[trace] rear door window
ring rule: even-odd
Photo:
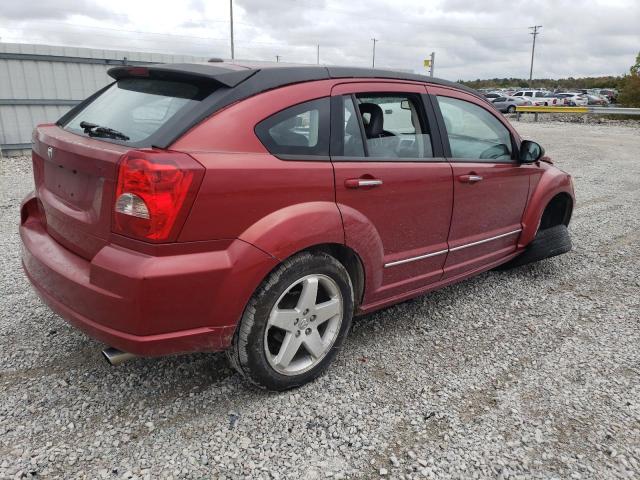
[[[268,151],[277,156],[329,156],[329,98],[322,98],[292,106],[277,113],[258,123],[255,128],[255,133]]]
[[[64,126],[65,129],[77,133],[94,135],[95,130],[88,130],[79,125],[84,122],[111,129],[119,132],[129,139],[119,138],[120,142],[137,146],[144,145],[145,140],[150,139],[159,129],[197,105],[202,99],[211,94],[215,87],[185,82],[143,78],[128,78],[119,80],[112,85],[68,120]],[[115,140],[107,136],[99,135],[100,139]]]
[[[351,115],[357,112],[365,140],[365,156],[379,159],[401,161],[405,159],[418,159],[433,158],[432,144],[429,130],[424,117],[421,98],[415,94],[392,93],[355,94],[356,108],[348,104],[352,101],[350,96],[344,96],[345,108],[345,155],[358,140],[350,140],[355,137],[356,117],[352,123],[346,119],[347,109]]]

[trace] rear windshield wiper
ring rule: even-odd
[[[120,132],[111,128],[99,126],[99,125],[84,121],[80,122],[80,126],[87,135],[94,137],[103,137],[124,140],[128,140],[131,138]]]

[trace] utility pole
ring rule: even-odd
[[[536,25],[528,28],[532,30],[534,30],[529,34],[533,35],[533,40],[531,58],[530,72],[529,81],[532,81],[532,76],[534,57],[536,38],[536,37],[539,33],[537,29],[542,28],[542,25]]]
[[[279,62],[281,57],[280,55],[276,55],[276,62]]]
[[[321,45],[317,44],[317,63],[319,66],[320,62],[320,46]]]
[[[434,75],[434,68],[435,52],[432,52],[430,56],[430,77],[433,77]]]
[[[376,42],[379,40],[375,38],[372,38],[373,44],[373,49],[372,64],[372,68],[375,68],[375,58]]]
[[[233,0],[230,0],[230,40],[231,56],[231,60],[233,61],[235,57],[234,52],[234,32],[233,11]]]

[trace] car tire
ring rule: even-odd
[[[506,270],[522,266],[569,252],[572,248],[572,242],[566,225],[562,224],[538,231],[534,239],[521,254],[504,264],[497,267],[496,270]]]
[[[339,351],[349,331],[354,309],[354,297],[353,288],[348,272],[338,260],[324,252],[302,252],[286,260],[269,275],[258,288],[248,303],[234,335],[231,347],[227,352],[228,358],[235,369],[253,384],[268,390],[281,391],[298,387],[315,379],[325,371]],[[338,312],[327,320],[323,317]],[[331,305],[331,312],[322,306]],[[339,305],[332,304],[334,300],[339,301]],[[297,347],[295,355],[289,354]],[[314,284],[316,289],[315,297],[313,293]]]
[[[515,113],[516,109],[517,108],[513,105],[509,105],[507,109],[507,113],[511,113],[509,114]]]

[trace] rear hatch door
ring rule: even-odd
[[[113,204],[118,160],[130,147],[100,141],[68,132],[55,125],[38,127],[33,146],[33,159],[36,193],[43,207],[47,232],[62,245],[77,254],[90,260],[107,242],[111,231],[111,212]]]
[[[44,210],[44,220],[48,233],[66,248],[87,259],[91,259],[109,241],[119,160],[126,152],[134,149],[167,148],[174,137],[179,135],[193,123],[194,117],[203,107],[203,102],[222,86],[228,88],[214,78],[207,78],[184,71],[178,66],[163,66],[156,68],[120,68],[109,71],[116,81],[62,117],[57,124],[40,125],[35,132],[33,142],[33,158],[36,193]],[[239,82],[250,73],[232,72],[222,76]],[[204,70],[220,71],[210,67]]]

